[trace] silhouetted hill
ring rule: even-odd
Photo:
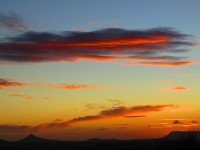
[[[28,136],[21,140],[20,140],[16,142],[23,143],[32,143],[45,142],[52,142],[53,140],[46,139],[42,138],[40,138],[32,134],[29,134]]]
[[[173,140],[177,141],[178,140],[189,139],[196,140],[200,140],[200,131],[173,131],[171,132],[166,136],[163,138],[167,140],[172,140],[173,142]]]
[[[0,139],[0,144],[6,144],[10,142]]]
[[[168,135],[163,138],[159,139],[149,139],[127,140],[105,139],[93,138],[86,141],[67,141],[51,140],[38,137],[32,134],[29,135],[23,139],[18,141],[13,142],[9,142],[2,140],[0,140],[0,150],[41,150],[39,149],[46,150],[100,150],[153,150],[171,150],[175,149],[188,150],[200,150],[200,141],[196,140],[197,138],[195,137],[199,136],[200,132],[196,132],[192,131],[184,132],[175,131],[168,134]]]

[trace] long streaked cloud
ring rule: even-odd
[[[198,62],[192,61],[176,61],[170,62],[172,61],[168,62],[164,61],[166,62],[155,62],[151,61],[153,62],[131,62],[124,64],[127,65],[135,65],[148,66],[163,67],[170,67],[181,66],[185,66],[195,64],[199,63]]]
[[[191,47],[195,44],[189,40],[190,36],[176,31],[170,28],[158,28],[143,30],[131,30],[116,28],[107,28],[102,30],[92,31],[65,31],[61,33],[39,32],[25,32],[15,37],[11,37],[4,39],[6,42],[0,44],[0,59],[1,63],[6,62],[16,62],[20,63],[25,62],[39,63],[50,62],[76,62],[84,60],[89,60],[103,62],[114,61],[118,60],[135,61],[127,63],[129,65],[161,66],[182,66],[195,64],[197,62],[187,60],[187,58],[182,56],[183,52],[188,51],[181,48],[184,46],[189,46]],[[179,56],[174,57],[174,53],[181,55]]]
[[[95,89],[104,88],[101,86],[90,85],[84,84],[77,84],[63,85],[51,84],[35,83],[30,83],[18,82],[6,79],[0,79],[0,90],[4,88],[13,87],[21,87],[25,86],[38,87],[46,87],[58,89],[65,90],[73,90],[88,89]]]
[[[4,13],[0,12],[0,30],[1,28],[8,29],[23,29],[27,28],[27,24],[26,26],[25,23],[24,23],[22,18],[18,15],[12,12],[8,13]]]
[[[85,122],[89,122],[93,121],[109,119],[122,118],[127,118],[127,116],[133,116],[129,118],[136,118],[141,117],[145,117],[145,115],[149,115],[153,113],[166,111],[168,112],[176,110],[180,110],[180,106],[175,105],[171,104],[167,104],[165,105],[145,105],[129,107],[123,106],[120,107],[116,107],[100,111],[99,113],[95,115],[91,115],[74,118],[70,120],[64,121],[55,121],[50,123],[42,124],[35,126],[22,125],[18,126],[14,125],[0,125],[0,131],[2,131],[6,132],[6,130],[10,131],[10,129],[14,132],[31,132],[38,131],[42,129],[63,128],[65,128],[73,124],[75,124]]]

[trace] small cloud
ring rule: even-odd
[[[103,131],[107,130],[107,128],[106,128],[100,128],[96,130]]]
[[[0,90],[4,88],[11,87],[18,87],[29,86],[25,83],[21,82],[17,82],[6,79],[0,79]]]
[[[15,97],[19,97],[27,100],[30,100],[34,97],[31,96],[19,94],[10,94],[9,96]]]
[[[199,124],[199,122],[195,120],[192,120],[191,123],[194,124]]]
[[[181,124],[183,123],[179,120],[174,120],[173,123],[173,124],[177,125],[175,124]]]
[[[27,27],[27,25],[25,25],[21,17],[18,15],[12,12],[10,13],[5,14],[7,13],[1,13],[0,11],[0,30],[1,28],[6,29],[26,29]]]
[[[125,118],[135,118],[146,117],[146,115],[132,115],[134,116],[130,115],[132,116],[125,116]]]
[[[144,66],[148,66],[163,67],[172,67],[181,66],[185,66],[194,64],[198,64],[198,62],[192,61],[179,61],[175,62],[130,62],[123,65],[131,66],[135,65],[138,66],[136,65]]]
[[[63,120],[58,118],[53,121],[55,122],[61,122],[65,120]]]
[[[179,92],[191,90],[193,89],[189,88],[180,86],[176,86],[174,87],[169,88],[171,89],[166,90],[162,90],[162,92]]]
[[[126,102],[121,101],[123,100],[113,99],[107,99],[109,103],[110,102],[112,105],[112,107],[117,107],[122,105]]]
[[[44,100],[51,100],[53,98],[49,96],[45,96],[41,98]]]
[[[105,108],[105,106],[97,104],[86,104],[85,106],[87,110],[101,109]]]

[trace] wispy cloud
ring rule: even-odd
[[[21,87],[25,86],[38,87],[46,87],[58,89],[65,90],[73,90],[88,89],[99,89],[104,87],[101,86],[90,85],[84,84],[79,84],[63,85],[51,84],[35,83],[29,83],[19,82],[13,81],[6,79],[0,79],[0,90],[4,88],[11,87]]]
[[[170,28],[159,28],[143,30],[129,30],[117,28],[107,28],[101,30],[85,32],[83,31],[65,31],[61,33],[39,32],[26,32],[22,34],[15,37],[11,37],[7,38],[7,43],[0,43],[0,59],[1,63],[6,62],[16,62],[20,63],[25,62],[39,63],[58,62],[76,62],[84,60],[89,60],[103,62],[113,61],[120,60],[124,60],[128,61],[133,60],[137,62],[130,62],[125,65],[134,65],[157,66],[169,67],[174,66],[182,66],[196,64],[196,62],[187,60],[187,58],[182,56],[174,56],[174,53],[181,54],[186,51],[178,48],[184,46],[189,46],[191,47],[195,44],[187,40],[190,35],[183,34],[174,30]],[[149,60],[145,63],[144,60]],[[170,55],[166,55],[167,52]]]
[[[198,62],[192,61],[172,61],[168,62],[131,62],[124,64],[127,65],[137,65],[148,66],[163,67],[172,67],[181,66],[185,66],[195,64],[199,63]]]
[[[31,132],[38,131],[41,129],[60,128],[64,128],[69,126],[70,125],[79,123],[84,122],[88,122],[92,121],[108,119],[123,118],[127,116],[137,116],[134,118],[138,118],[138,116],[146,115],[148,114],[149,115],[153,113],[159,112],[179,110],[180,108],[180,106],[175,105],[171,104],[167,104],[165,105],[147,105],[128,107],[123,106],[119,107],[116,107],[100,111],[97,115],[91,115],[74,118],[70,120],[64,121],[61,120],[57,121],[57,120],[51,123],[42,124],[37,126],[31,126],[23,125],[19,126],[13,125],[0,125],[0,131],[4,131],[9,130],[9,131],[13,130],[13,132],[27,132],[27,131]]]
[[[12,12],[8,13],[4,13],[0,12],[0,28],[11,29],[23,29],[27,28],[27,24],[26,26],[25,23],[24,23],[22,18],[18,15]]]
[[[33,97],[28,95],[20,94],[11,94],[8,96],[15,97],[19,97],[27,100],[31,100]]]
[[[29,86],[25,83],[21,82],[17,82],[6,79],[0,79],[0,90],[7,87],[20,87]]]
[[[174,86],[176,87],[171,87],[171,88],[164,90],[160,90],[163,92],[180,92],[185,91],[192,90],[192,88],[189,88],[181,86]]]

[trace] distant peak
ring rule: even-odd
[[[31,134],[30,134],[25,138],[37,138],[35,135]]]

